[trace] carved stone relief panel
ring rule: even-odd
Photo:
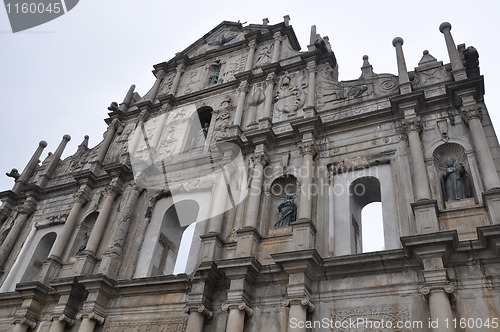
[[[169,93],[170,93],[170,91],[174,77],[175,77],[175,73],[174,73],[167,75],[162,81],[160,86],[158,95],[165,95]]]
[[[293,57],[301,53],[293,49],[288,39],[288,38],[285,37],[282,41],[281,44],[281,52],[280,59],[285,59]]]
[[[244,127],[254,127],[258,125],[257,121],[260,117],[260,115],[263,111],[264,101],[266,97],[265,90],[265,82],[260,82],[262,83],[257,83],[253,85],[248,94],[248,107],[246,107]]]
[[[235,76],[234,75],[244,70],[245,66],[246,57],[242,55],[237,55],[239,56],[235,56],[231,57],[224,61],[225,63],[222,69],[221,77],[220,78],[222,83],[230,82],[235,80]]]
[[[354,309],[335,311],[331,314],[332,321],[336,326],[331,326],[331,331],[394,331],[399,321],[400,322],[411,322],[410,319],[409,309],[397,305],[392,306],[362,307]],[[403,327],[397,330],[403,332],[409,332],[413,329]],[[355,328],[350,322],[360,322],[360,324],[354,324]],[[381,324],[383,320],[385,324]]]
[[[183,318],[172,318],[170,319],[154,320],[140,321],[136,320],[132,321],[125,321],[111,322],[107,324],[104,331],[107,332],[183,332],[186,328],[186,324],[187,320]]]
[[[290,73],[285,72],[283,76],[279,78],[275,88],[274,103],[273,122],[282,121],[302,115],[298,112],[304,105],[306,100],[307,76],[305,72]]]
[[[184,73],[182,77],[180,91],[179,95],[191,93],[196,91],[199,89],[200,81],[202,78],[203,70],[202,66],[197,68],[192,68]]]
[[[263,43],[260,45],[258,47],[255,54],[255,62],[254,67],[260,67],[271,62],[272,54],[274,48],[274,44],[271,42],[266,42],[268,43]]]

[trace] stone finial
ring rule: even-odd
[[[84,139],[80,145],[81,146],[89,147],[88,146],[89,141],[89,137],[87,134],[86,136],[85,134]]]
[[[395,37],[392,42],[392,43],[396,50],[396,54],[398,69],[399,78],[400,92],[402,94],[406,94],[411,92],[411,86],[403,52],[402,47],[404,40],[400,37]]]
[[[287,26],[289,26],[290,16],[288,15],[286,15],[282,18],[284,18],[284,22],[285,26],[289,27]]]
[[[444,36],[448,52],[452,69],[453,76],[455,81],[466,79],[467,77],[465,69],[457,49],[455,43],[451,34],[451,24],[448,22],[444,22],[439,26],[439,30]]]
[[[365,54],[362,58],[363,60],[363,64],[361,68],[362,72],[360,79],[369,79],[376,75],[375,74],[373,71],[373,67],[372,66],[369,62],[369,57],[366,55]]]
[[[265,18],[261,21],[263,21],[263,25],[268,25],[269,21],[270,22],[268,18]]]

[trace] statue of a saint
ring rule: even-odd
[[[89,239],[89,235],[88,232],[85,232],[84,235],[84,237],[81,244],[76,253],[76,255],[78,255],[86,249],[86,245],[87,245]]]
[[[446,162],[446,171],[442,174],[441,183],[443,191],[445,202],[449,201],[458,200],[471,197],[468,180],[468,176],[466,170],[462,164],[455,165],[452,160],[448,159]]]
[[[275,223],[274,227],[278,227],[289,226],[292,222],[296,220],[297,207],[293,199],[293,195],[286,195],[286,196],[283,202],[279,204],[278,208],[279,216],[279,220]]]
[[[199,134],[195,137],[193,137],[192,145],[191,143],[192,148],[196,148],[203,147],[205,143],[209,128],[209,123],[205,122],[202,127],[198,133]]]

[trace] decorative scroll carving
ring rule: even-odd
[[[410,315],[409,310],[398,305],[399,306],[382,306],[359,308],[347,310],[336,311],[332,312],[331,317],[333,321],[338,322],[340,327],[339,329],[332,327],[331,331],[350,331],[349,324],[339,324],[342,322],[357,321],[358,319],[366,322],[375,321],[379,322],[383,320],[386,322],[391,322],[392,326],[396,326],[398,322],[403,322],[410,321]],[[411,332],[411,329],[404,327],[397,331],[406,332]]]
[[[237,308],[239,310],[244,311],[247,316],[252,316],[253,312],[253,309],[250,307],[244,302],[239,302],[241,303],[225,303],[221,305],[221,309],[224,311],[226,311]]]
[[[443,290],[447,293],[450,294],[454,292],[455,291],[455,287],[451,284],[439,284],[437,285],[426,285],[421,287],[420,291],[423,295],[427,295],[431,293],[434,290]]]
[[[193,310],[198,312],[202,314],[208,319],[212,318],[213,314],[213,312],[209,310],[208,309],[205,305],[202,304],[198,306],[189,306],[189,305],[184,308],[184,312],[188,314]]]
[[[120,320],[120,321],[108,323],[106,327],[105,332],[130,332],[134,331],[139,332],[184,332],[186,328],[187,319],[183,318],[173,318],[169,319],[156,320],[152,320],[138,321],[140,320],[124,321]]]
[[[296,304],[301,304],[299,305],[305,306],[308,312],[313,312],[315,308],[314,304],[310,301],[310,299],[306,297],[302,297],[304,298],[296,298],[284,299],[282,303],[285,307]]]

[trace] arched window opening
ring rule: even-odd
[[[22,278],[20,282],[30,281],[34,281],[38,276],[41,270],[44,263],[47,258],[52,247],[56,239],[57,235],[55,232],[50,232],[42,237],[39,242],[37,246]]]
[[[380,181],[375,177],[371,176],[367,176],[356,179],[350,186],[350,200],[351,222],[351,252],[356,253],[369,252],[379,250],[383,250],[385,246],[384,237],[384,233],[382,217]],[[370,213],[372,206],[368,207],[364,212],[366,206],[378,201],[378,213]],[[373,226],[377,231],[373,233],[372,228]]]
[[[362,228],[365,235],[362,239],[362,244],[363,252],[371,252],[385,250],[384,231],[382,211],[382,206],[381,202],[373,202],[366,205],[362,210]]]
[[[161,275],[165,275],[184,272],[189,254],[189,250],[192,242],[192,233],[190,238],[188,235],[189,232],[185,232],[189,225],[194,225],[199,211],[199,206],[197,202],[193,200],[183,200],[169,207],[163,217],[160,233],[156,247],[153,254],[152,269],[151,276]]]
[[[187,150],[189,150],[204,147],[208,134],[208,132],[212,118],[212,113],[213,109],[210,107],[203,107],[198,110],[193,116],[191,120],[189,133],[186,146]]]

